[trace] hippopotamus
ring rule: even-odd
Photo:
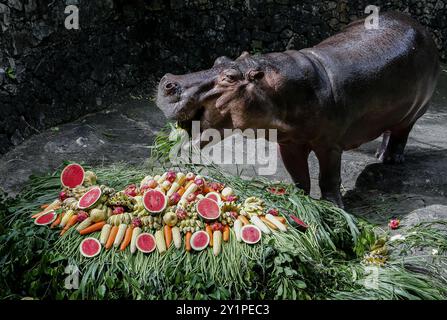
[[[353,22],[338,33],[312,47],[298,50],[251,55],[246,52],[234,60],[224,56],[217,58],[211,69],[183,75],[165,74],[159,82],[157,96],[157,105],[169,119],[174,119],[186,126],[193,121],[200,121],[201,128],[276,129],[280,154],[285,167],[298,187],[310,193],[310,182],[308,156],[312,150],[319,161],[319,185],[322,197],[342,207],[341,186],[341,157],[343,151],[352,149],[383,135],[383,140],[375,155],[384,163],[402,163],[408,136],[414,124],[426,111],[435,88],[440,67],[436,47],[428,31],[409,16],[395,12],[381,13],[378,28],[374,29],[366,28],[364,19]]]

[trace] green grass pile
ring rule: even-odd
[[[290,227],[288,232],[264,236],[260,244],[252,246],[237,242],[232,233],[229,242],[223,244],[221,255],[215,257],[210,250],[189,253],[172,247],[162,256],[157,252],[145,255],[140,252],[132,255],[127,251],[122,252],[112,249],[90,259],[84,258],[79,254],[79,244],[83,238],[73,228],[62,238],[56,230],[34,225],[30,217],[42,203],[48,203],[56,197],[60,188],[59,172],[39,177],[31,177],[26,187],[15,199],[3,198],[0,203],[1,234],[0,239],[0,297],[13,299],[28,296],[41,299],[219,299],[446,299],[446,280],[435,266],[445,262],[441,254],[436,256],[437,262],[428,264],[424,256],[407,258],[406,252],[417,246],[436,246],[442,254],[447,248],[447,240],[440,231],[430,232],[431,225],[417,228],[404,240],[393,242],[376,234],[373,226],[326,202],[314,200],[287,183],[282,185],[288,191],[283,195],[275,195],[267,191],[272,182],[264,179],[244,179],[226,174],[213,166],[180,168],[202,173],[232,187],[242,199],[254,195],[264,199],[268,207],[278,208],[282,212],[295,214],[310,226],[305,233]],[[113,166],[93,168],[101,183],[120,189],[131,183],[137,183],[147,174],[164,171],[151,166],[133,167],[122,164]],[[365,264],[364,256],[380,243],[391,251],[382,266]],[[76,269],[80,272],[78,284],[71,277]]]

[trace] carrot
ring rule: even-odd
[[[191,245],[190,241],[192,234],[192,232],[188,231],[185,236],[185,247],[186,251],[191,251]]]
[[[230,233],[230,229],[228,225],[225,225],[223,233],[223,241],[227,242],[229,241]]]
[[[59,225],[62,219],[64,213],[62,213],[58,215],[55,221],[51,224],[50,228],[53,228]]]
[[[284,217],[276,216],[274,217],[281,222],[281,223],[286,224],[286,219]]]
[[[264,216],[260,216],[260,219],[269,227],[274,230],[277,230],[277,227]]]
[[[203,193],[204,191],[205,194],[210,192],[214,190],[210,189],[207,185],[204,187]]]
[[[239,219],[243,222],[244,225],[246,225],[250,224],[249,220],[244,216],[243,215],[239,215]]]
[[[125,250],[128,245],[130,244],[132,236],[133,231],[133,227],[128,227],[126,231],[125,236],[122,243],[121,244],[120,249],[121,251]]]
[[[182,186],[178,189],[177,193],[181,196],[183,195],[186,189]]]
[[[166,243],[166,248],[170,248],[169,247],[172,241],[172,231],[170,226],[166,225],[164,227],[164,235]]]
[[[47,203],[43,204],[39,207],[42,209],[45,209],[50,205]]]
[[[67,231],[74,225],[76,224],[77,220],[77,215],[73,215],[69,220],[62,230],[60,234],[61,236]]]
[[[213,233],[212,229],[210,225],[206,224],[206,231],[208,234],[210,238],[209,246],[212,247],[213,245]]]
[[[95,223],[92,225],[83,229],[80,231],[78,232],[82,235],[84,235],[92,233],[96,231],[100,231],[102,228],[106,223],[106,221],[102,221]]]
[[[105,246],[106,249],[110,249],[112,246],[114,242],[116,236],[118,232],[118,226],[113,226],[110,232],[110,234]]]

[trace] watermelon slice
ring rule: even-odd
[[[146,210],[152,213],[159,213],[165,210],[168,201],[164,193],[158,190],[153,189],[149,189],[143,196],[143,203]]]
[[[78,186],[83,184],[84,180],[85,173],[83,167],[78,164],[74,163],[66,166],[63,170],[60,177],[62,185],[69,188],[74,188]]]
[[[101,246],[100,241],[96,239],[91,237],[88,237],[81,242],[80,247],[80,251],[83,256],[89,258],[93,257],[99,254],[101,250]]]
[[[34,223],[37,225],[47,225],[52,223],[56,219],[57,215],[55,211],[53,210],[50,211],[41,215],[35,219]]]
[[[145,253],[149,253],[155,250],[156,246],[156,242],[155,238],[152,234],[146,233],[142,233],[137,237],[136,242],[136,246],[141,252]]]
[[[210,192],[208,193],[207,193],[205,197],[213,200],[217,202],[218,203],[222,202],[221,201],[221,197],[219,193],[215,192]]]
[[[297,227],[297,229],[303,232],[304,232],[308,229],[308,225],[294,215],[290,214],[290,218],[296,223]]]
[[[242,240],[248,244],[254,244],[260,241],[261,237],[261,232],[259,228],[254,225],[250,224],[242,227],[241,232],[241,236]]]
[[[212,221],[218,219],[220,215],[220,208],[217,202],[214,200],[210,198],[202,198],[197,202],[196,209],[200,217],[207,221]]]
[[[96,186],[94,187],[93,187],[88,191],[79,199],[78,204],[78,208],[83,210],[86,209],[90,208],[95,205],[100,198],[101,198],[102,192],[100,188],[101,187]]]
[[[199,251],[203,250],[209,245],[210,239],[208,233],[202,230],[200,231],[196,231],[191,237],[190,242],[191,246],[194,250]]]

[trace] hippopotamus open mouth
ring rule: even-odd
[[[218,58],[211,69],[183,75],[165,74],[159,82],[157,96],[157,105],[169,120],[176,120],[181,127],[190,132],[192,121],[200,121],[200,130],[214,128],[221,131],[225,128],[263,128],[262,117],[255,117],[262,114],[267,119],[266,114],[270,113],[267,105],[271,104],[267,92],[269,92],[260,64],[251,59],[248,53],[243,53],[239,58],[233,61],[226,57]],[[250,117],[245,116],[250,112]],[[257,122],[252,121],[257,118]]]

